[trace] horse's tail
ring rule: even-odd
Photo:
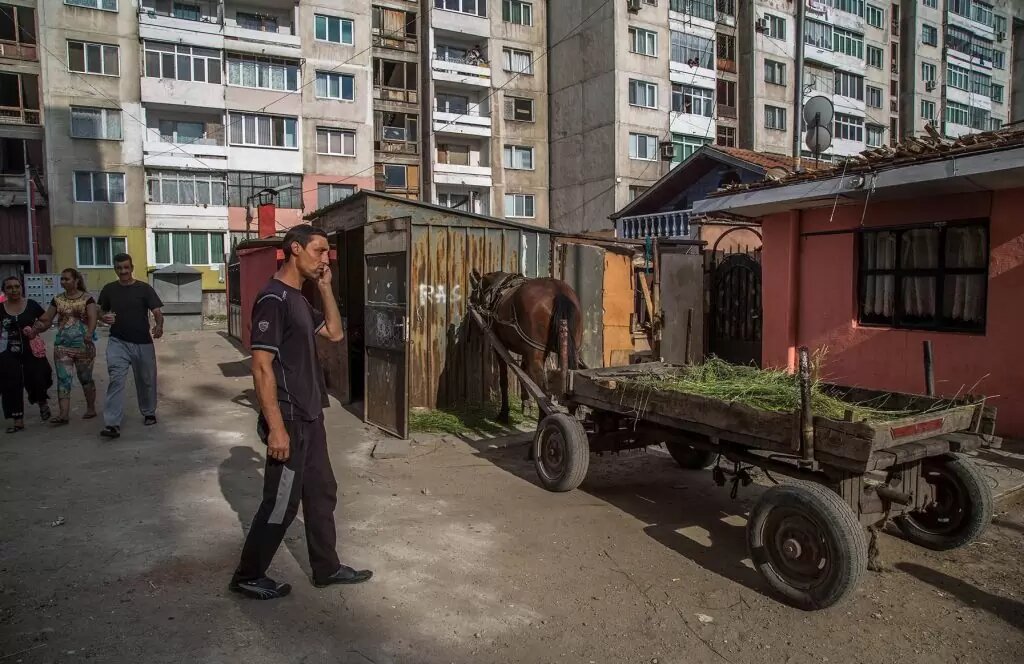
[[[549,348],[557,351],[559,347],[559,330],[561,321],[566,320],[568,329],[568,368],[572,370],[578,369],[578,351],[575,340],[576,334],[574,319],[578,309],[573,300],[563,293],[557,293],[554,298],[552,310],[552,319],[550,327]]]

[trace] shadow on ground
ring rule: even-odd
[[[1020,630],[1024,631],[1024,602],[993,594],[966,582],[948,575],[940,571],[909,562],[896,563],[896,568],[948,594],[973,607],[981,609],[1002,620]]]

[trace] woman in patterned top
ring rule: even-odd
[[[36,331],[41,332],[49,327],[56,316],[57,333],[54,342],[54,362],[56,367],[58,390],[59,415],[50,420],[51,424],[60,425],[67,424],[69,420],[71,391],[74,372],[77,374],[85,396],[87,409],[82,419],[96,418],[95,403],[95,386],[92,375],[95,352],[93,337],[98,317],[97,305],[93,297],[86,292],[83,278],[77,270],[68,268],[62,271],[60,282],[65,292],[52,299],[48,309],[33,326]]]

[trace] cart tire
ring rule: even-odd
[[[575,489],[584,479],[588,471],[590,450],[587,435],[581,423],[571,416],[561,413],[545,416],[538,426],[533,445],[533,459],[536,470],[543,486],[550,491],[563,492]]]
[[[851,508],[833,491],[821,485],[805,482],[800,484],[775,486],[764,493],[753,509],[747,527],[747,536],[749,551],[755,566],[773,589],[797,607],[806,610],[824,609],[840,601],[855,588],[868,562],[868,548],[863,528]]]
[[[961,455],[945,455],[923,459],[922,464],[922,476],[934,487],[935,501],[923,510],[908,513],[895,518],[897,525],[910,542],[934,550],[949,550],[966,545],[977,539],[992,520],[994,508],[991,488],[985,477],[970,459]]]
[[[675,440],[665,441],[665,445],[672,457],[682,469],[697,470],[705,469],[712,465],[717,457],[716,452],[696,448],[686,443]]]

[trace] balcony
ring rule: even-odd
[[[451,209],[482,215],[489,215],[489,206],[490,192],[485,189],[460,187],[438,187],[436,193],[436,204]]]
[[[718,117],[723,118],[737,118],[737,110],[736,106],[732,106],[724,104],[719,103],[717,106],[717,113]]]
[[[40,111],[16,107],[10,107],[4,106],[0,108],[0,124],[40,125]]]
[[[723,58],[716,58],[716,70],[732,73],[737,73],[737,66],[735,60]]]
[[[185,113],[160,108],[146,107],[147,124],[143,145],[145,166],[207,170],[211,168],[224,168],[227,156],[224,127],[221,116],[215,114]]]
[[[478,86],[487,88],[491,87],[491,73],[489,64],[468,64],[466,59],[449,56],[444,58],[435,57],[432,61],[433,80],[437,80],[466,85]]]
[[[434,133],[489,137],[492,133],[492,122],[491,117],[481,114],[479,106],[470,104],[465,113],[436,111],[433,114],[433,129]]]
[[[436,163],[433,167],[433,179],[438,184],[460,185],[482,187],[492,187],[492,172],[490,166],[452,164],[448,163]]]
[[[302,44],[296,29],[296,6],[272,1],[257,4],[256,0],[252,2],[231,3],[224,8],[224,35],[226,40],[231,40],[231,49],[266,55],[277,55],[288,57],[292,49],[298,49]],[[284,47],[284,50],[266,50],[265,45]]]
[[[138,10],[140,38],[167,41],[176,41],[183,40],[187,43],[204,47],[217,48],[221,47],[223,26],[219,3],[190,0],[189,4],[172,2],[171,0],[143,0]]]
[[[0,41],[0,57],[20,60],[33,61],[38,61],[38,56],[37,47],[32,44],[26,44],[10,41]]]
[[[380,48],[385,48],[413,53],[417,53],[417,28],[416,13],[384,7],[373,6],[372,11],[372,46]]]

